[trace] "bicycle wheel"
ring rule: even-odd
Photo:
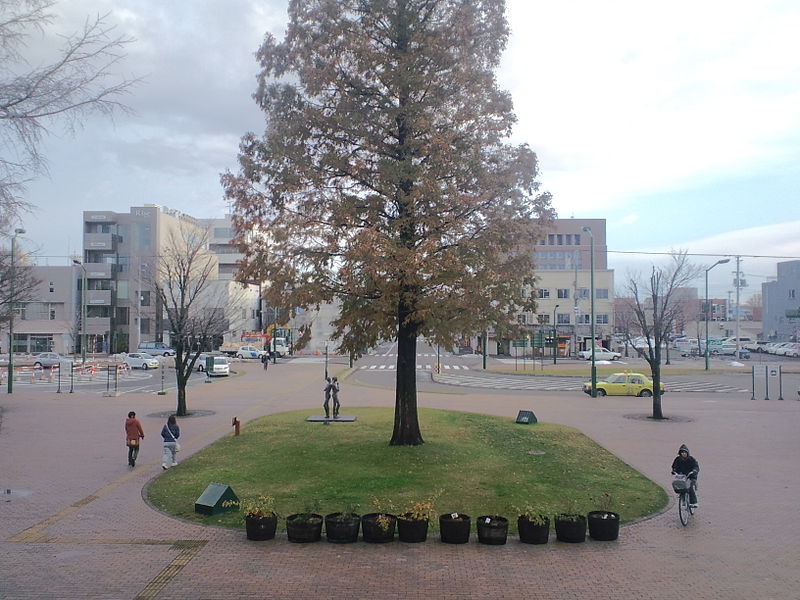
[[[683,526],[686,526],[688,522],[690,513],[689,510],[688,493],[681,493],[679,497],[678,503],[679,517],[681,522]]]

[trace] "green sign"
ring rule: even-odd
[[[532,341],[532,345],[535,347],[543,347],[544,343],[545,337],[543,333],[534,333]]]
[[[523,348],[527,347],[527,340],[525,339],[522,339],[518,340],[513,340],[512,343],[513,347]]]
[[[800,318],[800,309],[786,309],[785,314],[786,318]]]

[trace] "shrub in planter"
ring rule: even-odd
[[[620,517],[618,513],[612,511],[613,499],[611,495],[607,492],[597,499],[593,498],[592,500],[600,509],[588,513],[587,518],[589,535],[592,539],[600,541],[612,541],[618,539],[619,531]]]
[[[361,519],[360,515],[356,514],[352,508],[329,514],[325,516],[325,520],[326,537],[328,542],[337,543],[352,543],[357,541]]]
[[[574,543],[584,542],[586,537],[586,518],[584,515],[572,513],[563,513],[555,515],[555,527],[557,540],[565,542]]]
[[[257,497],[244,499],[237,501],[223,501],[223,507],[237,506],[241,511],[245,524],[247,540],[260,541],[274,539],[277,526],[278,515],[274,510],[274,497],[261,495]]]
[[[476,526],[479,543],[490,545],[504,545],[507,539],[508,525],[508,519],[501,516],[493,515],[479,516],[476,520]]]
[[[394,507],[391,502],[374,498],[372,503],[377,512],[366,514],[361,519],[362,534],[364,542],[375,543],[383,543],[393,541],[397,522],[397,517],[389,511],[394,511]]]
[[[590,511],[587,516],[589,535],[592,539],[600,541],[612,541],[618,539],[619,531],[620,517],[617,513],[609,511]]]
[[[446,514],[440,515],[439,520],[441,541],[445,543],[458,544],[466,543],[469,541],[471,516],[455,512]]]
[[[434,506],[436,501],[441,494],[443,490],[439,490],[436,494],[425,500],[411,502],[399,516],[397,522],[398,534],[400,541],[410,543],[417,543],[424,542],[427,538],[427,533],[430,520],[434,518],[435,512]]]
[[[323,517],[315,511],[319,510],[317,501],[304,508],[303,512],[290,515],[286,518],[286,523],[287,537],[290,542],[301,543],[318,542],[321,538],[321,533],[323,521]]]
[[[539,509],[530,506],[526,506],[522,508],[517,508],[518,516],[517,523],[520,542],[531,544],[546,544],[549,540],[550,518],[541,513]]]

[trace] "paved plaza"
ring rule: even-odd
[[[648,421],[650,398],[590,398],[584,394],[541,390],[485,390],[439,385],[436,392],[420,393],[420,406],[489,413],[514,418],[520,409],[532,409],[540,420],[575,426],[661,485],[670,486],[669,467],[680,443],[686,443],[701,462],[700,509],[686,529],[679,524],[673,502],[664,513],[623,527],[618,541],[566,544],[552,540],[545,546],[527,546],[510,537],[506,546],[443,545],[433,537],[423,544],[290,544],[282,533],[273,542],[247,542],[243,532],[179,521],[155,510],[143,500],[143,487],[160,473],[160,431],[164,413],[175,408],[174,391],[165,396],[139,393],[110,398],[80,390],[73,394],[42,393],[21,387],[0,400],[0,599],[113,599],[332,598],[427,599],[647,599],[800,600],[800,464],[800,403],[791,392],[784,401],[751,401],[749,392],[673,394],[663,399],[668,422]],[[182,459],[230,432],[234,415],[244,423],[262,415],[302,408],[318,414],[322,399],[322,365],[299,362],[274,365],[266,373],[254,364],[241,376],[190,389],[189,410],[207,411],[206,415],[180,419]],[[358,415],[357,406],[392,406],[394,390],[357,386],[344,379],[340,395],[345,413]],[[146,435],[136,469],[127,468],[122,422],[131,409],[142,421]]]

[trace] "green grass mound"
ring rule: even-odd
[[[349,504],[359,504],[358,513],[374,512],[372,498],[391,502],[402,513],[411,502],[424,500],[443,490],[436,504],[437,513],[461,512],[475,517],[486,514],[506,515],[515,531],[517,508],[532,504],[545,514],[602,509],[604,494],[610,494],[611,507],[626,522],[657,511],[668,502],[663,489],[575,429],[554,424],[518,425],[512,419],[461,412],[421,409],[419,413],[425,444],[417,447],[389,447],[394,409],[382,408],[349,408],[347,412],[359,416],[355,423],[322,424],[304,422],[309,410],[288,412],[260,418],[243,426],[241,437],[227,436],[158,477],[148,488],[149,501],[164,511],[192,521],[241,527],[240,513],[205,516],[194,513],[194,503],[210,482],[227,483],[240,498],[262,495],[274,496],[278,513],[284,516],[309,508],[316,501],[319,514],[342,510]]]

